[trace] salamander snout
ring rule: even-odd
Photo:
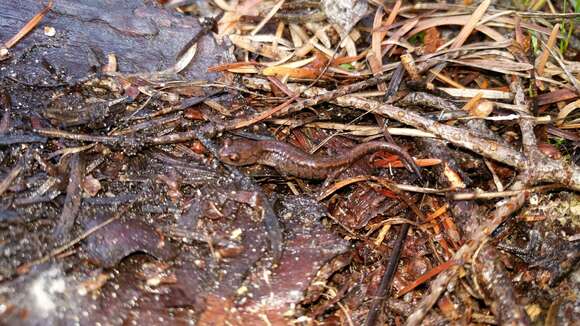
[[[218,153],[220,160],[225,163],[231,165],[237,166],[248,165],[256,163],[259,157],[256,155],[259,151],[257,144],[253,141],[243,139],[239,140],[226,139],[223,144]]]

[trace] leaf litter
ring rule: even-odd
[[[3,324],[197,324],[201,325],[428,324],[571,324],[578,319],[579,201],[578,103],[580,79],[579,7],[574,2],[462,0],[453,2],[262,0],[230,1],[128,1],[117,7],[85,1],[0,4],[0,24],[7,32],[0,48],[0,205],[0,318]],[[373,141],[385,142],[414,157],[411,162],[388,151],[358,154],[352,148]],[[222,149],[233,140],[249,145],[225,159]],[[302,179],[298,170],[324,170],[325,180]],[[329,161],[353,156],[326,173]],[[420,175],[413,173],[410,164],[420,168]]]

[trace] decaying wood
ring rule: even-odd
[[[5,255],[0,258],[0,299],[8,308],[0,316],[1,324],[60,324],[72,318],[83,324],[154,323],[245,324],[384,324],[476,323],[526,325],[533,323],[565,323],[574,320],[570,273],[579,266],[577,217],[580,186],[578,114],[580,92],[577,27],[569,21],[580,15],[556,2],[535,1],[527,11],[506,9],[504,2],[417,3],[343,0],[337,1],[280,0],[246,1],[127,1],[121,4],[61,0],[44,5],[30,1],[0,3],[0,27],[4,37],[0,51],[0,238]],[[218,154],[232,137],[280,141],[300,149],[301,156],[286,155],[288,160],[334,160],[363,142],[380,141],[398,145],[406,160],[421,167],[421,178],[408,172],[399,156],[380,151],[362,157],[331,175],[324,183],[279,173],[281,167],[261,157],[254,161],[272,164],[236,164],[245,154],[261,156],[277,153],[254,151],[233,153],[225,159]],[[53,295],[55,311],[39,310],[33,293],[40,287]],[[48,289],[41,284],[65,284]]]

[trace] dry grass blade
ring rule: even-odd
[[[281,48],[280,46],[276,46],[268,45],[258,41],[254,41],[252,37],[234,34],[230,34],[229,37],[231,42],[237,46],[248,51],[258,54],[267,58],[275,60],[279,60],[289,54],[289,49]]]
[[[536,68],[538,75],[542,76],[544,73],[545,66],[548,59],[550,53],[548,49],[553,47],[556,41],[556,39],[560,30],[560,24],[556,24],[552,30],[548,42],[542,52],[537,62]]]
[[[505,100],[509,100],[513,99],[513,94],[504,91],[484,89],[469,89],[465,88],[461,89],[457,88],[450,88],[440,87],[439,89],[445,92],[454,97],[472,98],[478,95],[478,94],[482,94],[482,98],[486,99]]]
[[[288,119],[272,119],[267,122],[278,125],[293,126],[301,125],[308,128],[314,128],[329,129],[347,132],[353,135],[360,136],[370,136],[382,134],[382,129],[379,127],[359,125],[330,122],[316,122],[304,123],[300,120]],[[389,127],[387,129],[390,134],[398,136],[421,137],[426,137],[431,138],[435,137],[433,134],[415,129],[409,128],[403,128]]]
[[[424,2],[336,0],[267,0],[161,1],[162,5],[134,0],[112,9],[125,11],[132,3],[152,10],[133,10],[122,16],[102,10],[89,13],[105,20],[81,46],[98,50],[105,35],[119,35],[91,56],[86,77],[69,63],[79,52],[61,54],[59,46],[80,39],[72,34],[94,26],[94,21],[71,10],[80,4],[45,1],[49,4],[20,31],[20,24],[5,25],[13,39],[1,44],[0,97],[0,238],[7,254],[0,262],[0,278],[5,286],[22,283],[20,273],[55,267],[67,281],[90,279],[85,273],[119,269],[119,277],[152,286],[162,303],[175,301],[174,294],[190,291],[192,295],[180,296],[180,321],[200,310],[199,323],[251,324],[338,323],[353,325],[454,323],[467,324],[566,324],[572,301],[579,229],[573,222],[580,203],[574,192],[580,191],[580,67],[575,22],[577,8],[552,1],[535,0],[526,6],[541,8],[539,12],[518,12],[502,1],[478,0]],[[124,320],[163,320],[174,323],[173,308],[150,309],[146,301]],[[122,305],[123,296],[109,296],[111,277],[90,290],[96,304]],[[18,304],[0,315],[0,324],[17,324],[24,316],[34,324],[36,312]],[[146,36],[144,63],[116,42]],[[232,276],[221,287],[189,287],[178,278],[218,280],[225,274]],[[94,256],[112,251],[95,242],[109,240],[118,255],[93,263]],[[29,7],[13,20],[23,24],[42,7],[20,2]],[[30,32],[46,14],[55,30]],[[63,304],[57,315],[77,319],[78,311]],[[48,241],[76,239],[62,247],[41,246]],[[0,1],[0,12],[18,8]],[[86,261],[92,259],[87,268],[65,268]],[[90,323],[99,310],[80,317]],[[147,248],[124,241],[146,240]],[[82,2],[81,8],[110,2]],[[123,214],[103,215],[103,210],[120,210]],[[202,33],[182,33],[187,26]],[[157,72],[161,61],[171,64]]]
[[[462,46],[473,31],[475,27],[482,18],[484,14],[487,10],[492,0],[484,0],[473,13],[470,18],[468,22],[464,26],[460,32],[451,46],[452,49],[458,48]]]
[[[269,110],[263,112],[252,118],[245,120],[239,122],[232,126],[232,129],[237,129],[252,125],[258,122],[262,121],[271,117],[277,113],[287,108],[297,99],[298,99],[299,95],[295,95],[283,103]]]
[[[484,14],[489,6],[491,2],[490,0],[484,0],[472,14],[467,22],[463,27],[458,35],[453,42],[450,47],[452,49],[456,49],[461,47],[469,36],[473,31],[477,24],[482,18]],[[442,71],[445,67],[445,63],[442,63],[433,68],[433,70],[438,73]],[[428,81],[432,81],[436,76],[432,74]]]
[[[430,72],[431,73],[439,80],[448,84],[451,86],[452,86],[459,89],[464,89],[465,87],[456,81],[448,77],[442,73],[440,72],[438,72],[433,69],[431,69]]]
[[[407,21],[402,27],[395,32],[393,34],[388,40],[384,42],[387,46],[383,49],[382,54],[383,55],[390,51],[391,50],[399,39],[405,35],[415,26],[416,26],[419,21],[418,19],[412,19],[408,21]]]
[[[534,67],[528,63],[522,63],[514,61],[508,60],[494,60],[476,59],[472,59],[458,60],[448,59],[446,61],[460,64],[477,68],[482,69],[498,72],[505,74],[519,75],[528,76],[517,72],[528,71]]]
[[[250,35],[256,35],[276,13],[281,7],[284,4],[285,0],[281,0],[277,3],[276,3],[270,11],[262,20],[250,33]]]
[[[395,296],[397,298],[409,292],[430,279],[454,265],[455,263],[452,259],[435,267],[423,275],[414,282],[399,291]]]
[[[558,114],[556,119],[556,123],[559,125],[563,125],[565,120],[567,116],[575,110],[579,108],[580,108],[580,100],[576,100],[576,101],[570,103],[563,108],[562,108]]]
[[[551,53],[553,58],[555,59],[562,69],[569,82],[572,84],[575,89],[577,94],[580,95],[580,82],[570,71],[566,65],[560,57],[560,55],[548,47],[545,48]]]
[[[381,43],[383,39],[386,35],[386,32],[382,32],[375,30],[378,28],[381,26],[383,17],[383,11],[382,7],[378,7],[374,18],[373,25],[374,32],[372,34],[371,43],[371,47],[372,51],[367,54],[367,60],[372,71],[375,76],[380,75],[382,68],[382,54]],[[386,91],[386,83],[380,83],[377,87],[379,91]]]
[[[432,18],[420,21],[414,29],[409,33],[412,35],[433,27],[448,25],[463,25],[467,24],[470,20],[472,16],[466,15],[462,15],[460,16],[446,17],[442,17]],[[502,34],[498,32],[486,25],[475,26],[475,29],[481,32],[497,42],[504,42],[506,39]]]

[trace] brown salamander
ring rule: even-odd
[[[275,168],[281,175],[290,175],[308,179],[324,179],[334,174],[339,169],[347,167],[366,155],[380,150],[384,150],[398,155],[410,170],[421,176],[419,169],[410,155],[397,145],[381,141],[373,141],[357,145],[348,152],[335,156],[322,158],[314,156],[283,142],[266,140],[257,141],[245,139],[226,139],[219,153],[220,159],[227,164],[238,166],[257,164],[266,165]]]

